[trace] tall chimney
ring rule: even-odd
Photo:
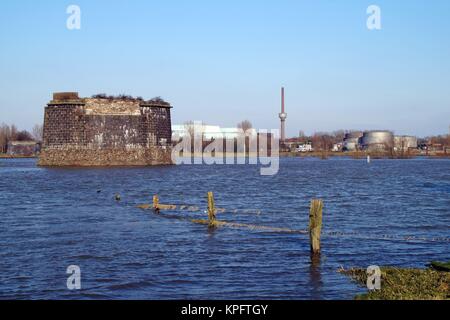
[[[285,134],[285,123],[287,116],[287,115],[285,112],[285,102],[284,87],[282,87],[281,90],[281,112],[279,115],[279,116],[281,123],[281,144],[284,144],[285,142],[286,137]]]

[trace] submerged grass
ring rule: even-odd
[[[381,267],[381,290],[371,291],[365,294],[358,295],[354,298],[357,300],[446,300],[450,299],[450,272],[441,272],[430,269],[403,269],[392,267]],[[366,270],[362,269],[352,269],[346,270],[342,269],[338,271],[350,277],[361,285],[366,285],[367,277]]]

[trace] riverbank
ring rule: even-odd
[[[414,152],[401,154],[397,153],[377,152],[364,152],[360,151],[350,152],[327,152],[316,151],[312,152],[280,152],[280,157],[291,157],[308,158],[313,157],[317,158],[326,159],[332,157],[343,157],[357,159],[366,159],[369,155],[373,159],[401,159],[426,158],[450,158],[450,154],[441,152],[442,153],[435,153],[437,152],[426,154],[427,153]]]
[[[450,299],[450,273],[431,269],[406,269],[391,267],[381,267],[381,290],[371,291],[367,293],[358,295],[354,298],[357,300],[446,300]],[[366,270],[362,269],[351,269],[347,270],[341,269],[339,272],[348,276],[359,284],[365,287],[367,280]]]
[[[450,153],[433,153],[425,154],[417,152],[409,154],[400,155],[400,154],[377,153],[371,152],[370,153],[364,152],[325,152],[316,151],[312,152],[306,152],[302,153],[294,152],[279,152],[280,157],[316,158],[326,159],[331,157],[361,159],[365,159],[369,156],[373,159],[401,159],[424,158],[450,158]],[[0,159],[31,159],[38,158],[38,156],[24,156],[16,155],[0,154]],[[255,153],[246,154],[244,153],[235,153],[233,154],[239,158],[247,157],[249,156],[256,157],[259,155]],[[225,157],[226,153],[217,153],[215,157]],[[205,157],[205,154],[194,154],[194,157]]]

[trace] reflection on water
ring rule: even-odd
[[[279,175],[271,177],[261,177],[258,166],[185,166],[142,168],[89,169],[52,169],[36,168],[34,160],[7,160],[0,161],[0,298],[71,299],[106,299],[110,298],[141,299],[349,299],[364,290],[336,272],[339,267],[386,265],[421,267],[431,260],[449,260],[449,243],[367,239],[349,236],[323,236],[321,260],[310,258],[308,237],[302,234],[231,228],[210,229],[206,226],[191,223],[187,220],[171,219],[135,208],[137,204],[150,203],[153,194],[159,194],[162,203],[184,204],[206,208],[206,192],[214,191],[217,208],[242,209],[236,213],[224,213],[217,218],[233,222],[299,230],[307,228],[310,200],[315,197],[324,199],[324,233],[335,231],[358,234],[433,237],[449,237],[450,213],[450,160],[374,160],[369,166],[365,160],[333,159],[324,161],[315,159],[281,159]],[[66,289],[66,270],[69,265],[79,265],[82,273],[82,290],[74,292]],[[201,212],[170,212],[192,218],[205,218],[207,213]],[[121,202],[114,199],[116,193],[121,195]]]
[[[310,274],[309,275],[312,288],[312,299],[318,300],[317,299],[322,299],[321,291],[323,284],[321,276],[320,261],[321,263],[321,255],[319,254],[310,254],[311,260],[310,270]]]

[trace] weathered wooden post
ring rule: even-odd
[[[153,210],[158,211],[159,211],[159,200],[158,195],[154,195],[153,198]]]
[[[216,212],[214,199],[213,192],[208,192],[207,197],[208,195],[208,213],[209,227],[215,227],[216,216]]]
[[[309,227],[311,247],[311,254],[320,254],[320,241],[322,225],[322,221],[323,201],[315,199],[311,201],[310,213],[309,217],[310,219],[309,223]]]

